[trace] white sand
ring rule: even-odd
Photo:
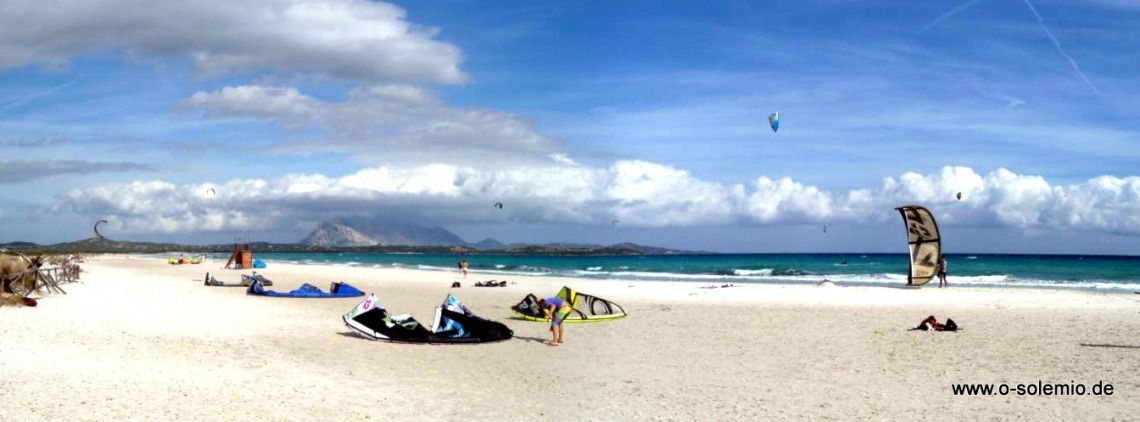
[[[510,341],[486,345],[438,346],[370,342],[351,335],[340,319],[360,299],[300,299],[249,297],[242,288],[204,287],[201,279],[208,270],[224,281],[238,281],[241,271],[218,270],[219,262],[174,267],[157,260],[109,257],[84,264],[83,283],[65,285],[68,295],[48,295],[37,308],[0,308],[0,421],[155,420],[523,420],[560,415],[559,420],[1122,420],[1140,418],[1140,296],[1076,291],[971,288],[925,289],[752,285],[721,289],[700,289],[688,283],[568,280],[550,277],[513,277],[517,284],[502,288],[474,288],[474,281],[488,279],[473,272],[459,289],[448,288],[457,275],[445,272],[277,264],[260,271],[286,292],[306,281],[325,289],[331,281],[344,281],[378,295],[387,308],[427,321],[447,293],[454,293],[480,315],[505,322],[517,335]],[[549,348],[547,325],[513,319],[509,308],[528,293],[554,294],[563,284],[623,304],[630,317],[609,323],[568,325],[565,345]],[[1112,396],[953,396],[951,383],[1036,383],[1039,379],[1047,383],[1112,383]],[[930,314],[953,318],[965,331],[958,333],[932,333],[906,330]]]

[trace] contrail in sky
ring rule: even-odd
[[[0,108],[0,114],[14,107],[27,103],[36,98],[48,95],[66,87],[73,85],[75,82],[70,82],[38,92],[30,94],[7,104]]]
[[[966,9],[984,0],[971,0],[956,7],[948,11],[935,19],[918,31],[918,35],[932,28],[941,22]]]
[[[1039,25],[1050,39],[1060,54],[1066,58],[1076,72],[1088,85],[1094,94],[1099,94],[1099,91],[1091,81],[1081,70],[1077,62],[1064,51],[1061,45],[1044,23],[1042,18],[1038,13],[1035,8],[1029,0],[1024,0],[1027,5],[1036,17]]]

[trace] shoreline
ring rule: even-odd
[[[574,280],[622,283],[661,282],[704,285],[729,283],[746,285],[813,286],[826,279],[841,287],[912,288],[905,285],[905,273],[770,275],[765,276],[667,273],[640,272],[636,275],[621,276],[622,272],[590,274],[588,270],[564,270],[582,272],[576,275],[569,275],[558,271],[543,273],[474,267],[469,273],[483,275],[485,279],[497,279],[515,277],[553,277]],[[1014,277],[1008,274],[986,275],[952,275],[947,278],[952,289],[967,288],[994,289],[1086,291],[1113,294],[1130,294],[1140,290],[1140,280],[1129,282],[1097,281],[1069,281],[1029,279],[1020,282],[984,281],[998,277]],[[274,265],[309,265],[369,269],[402,269],[434,272],[445,276],[456,275],[456,270],[448,267],[410,263],[373,263],[285,260],[271,258],[265,262]],[[140,259],[167,259],[165,254],[129,254]],[[937,281],[932,281],[918,289],[937,289]],[[869,281],[865,279],[883,275],[898,277],[887,280],[876,279]],[[216,257],[212,257],[211,262],[217,262]]]
[[[381,416],[390,420],[432,420],[454,413],[471,420],[513,420],[549,417],[566,408],[573,420],[914,419],[933,420],[994,419],[1126,420],[1140,413],[1140,324],[1136,324],[1140,302],[1102,293],[1039,290],[1031,292],[973,288],[927,289],[750,285],[737,288],[701,289],[692,283],[658,282],[617,283],[549,277],[519,277],[508,287],[469,287],[480,278],[476,271],[456,290],[449,285],[462,277],[418,270],[277,264],[255,271],[274,281],[273,290],[289,291],[306,281],[323,289],[340,280],[377,296],[387,309],[426,321],[447,294],[454,294],[479,315],[509,325],[515,338],[486,345],[431,346],[372,342],[351,334],[340,318],[363,298],[303,299],[247,296],[244,288],[208,287],[201,284],[206,271],[227,282],[253,270],[218,270],[224,262],[186,265],[108,255],[88,258],[80,283],[64,285],[68,294],[47,295],[37,308],[0,308],[0,378],[0,420],[136,420],[142,417],[181,420],[361,420]],[[552,294],[564,285],[621,304],[630,315],[620,320],[567,326],[567,342],[559,347],[544,346],[548,325],[515,319],[509,308],[529,293]],[[950,391],[955,383],[1031,383],[1113,383],[1115,396],[1054,396],[960,397]],[[955,333],[911,331],[927,315],[954,319],[963,330]],[[547,383],[554,376],[566,382]]]

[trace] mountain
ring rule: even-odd
[[[14,250],[29,249],[39,246],[32,242],[24,242],[16,241],[14,242],[0,243],[0,249]]]
[[[482,250],[503,249],[506,245],[494,239],[488,238],[483,240],[472,245],[470,245],[474,247]]]
[[[440,227],[425,227],[407,224],[391,223],[374,223],[337,219],[323,221],[312,233],[301,242],[301,245],[331,247],[386,246],[398,245],[403,246],[437,246],[468,245],[467,242],[447,230]]]

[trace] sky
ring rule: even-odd
[[[238,239],[297,243],[325,219],[346,218],[445,227],[468,241],[634,243],[715,252],[906,252],[906,233],[897,206],[916,204],[929,208],[940,223],[946,252],[1140,255],[1140,6],[1138,0],[718,1],[533,2],[492,0],[380,1],[342,0],[56,1],[7,0],[0,15],[0,241],[65,242],[91,237],[94,222],[110,240],[221,243]],[[768,115],[779,111],[779,131],[770,129]]]

